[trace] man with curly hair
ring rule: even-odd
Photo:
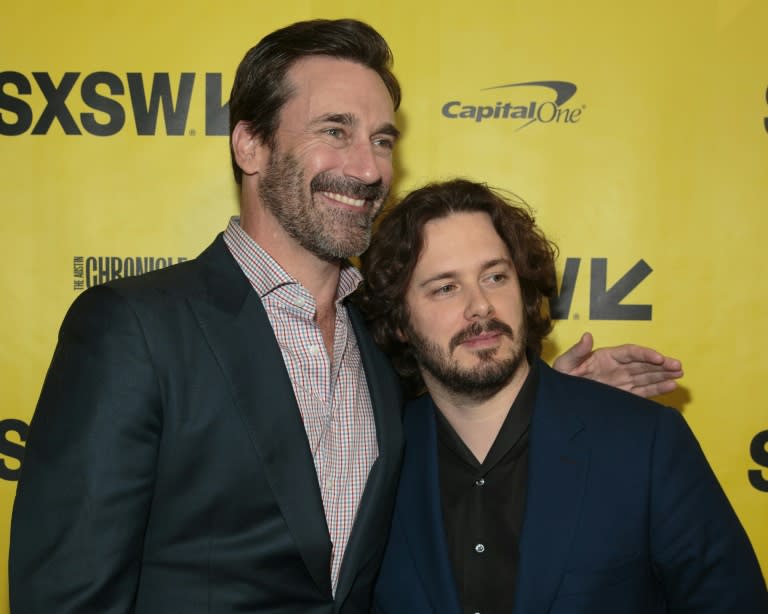
[[[375,594],[374,611],[383,614],[419,613],[628,614],[675,612],[758,614],[768,612],[768,598],[758,562],[746,535],[688,426],[677,411],[602,384],[558,373],[539,359],[543,339],[552,329],[547,300],[555,293],[555,248],[539,230],[526,207],[479,183],[456,180],[430,185],[411,193],[384,219],[363,262],[364,283],[359,299],[371,331],[415,396],[424,393],[406,406],[404,422],[406,449],[389,540]]]

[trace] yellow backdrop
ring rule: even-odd
[[[768,568],[768,414],[763,378],[768,374],[767,280],[760,275],[761,243],[768,234],[768,75],[768,5],[762,0],[692,0],[621,3],[603,0],[525,2],[506,0],[473,3],[432,0],[360,2],[292,0],[267,4],[239,1],[215,4],[193,1],[183,7],[144,1],[122,4],[86,1],[17,4],[0,25],[0,181],[4,214],[0,234],[3,243],[0,371],[3,380],[0,414],[0,614],[7,613],[6,558],[10,513],[26,431],[64,312],[79,290],[106,279],[191,258],[204,248],[238,207],[229,164],[224,106],[238,60],[265,33],[293,21],[316,17],[356,16],[372,23],[390,41],[405,95],[399,121],[406,135],[398,152],[399,192],[433,179],[462,174],[520,193],[535,209],[542,225],[560,246],[563,284],[551,354],[574,342],[583,330],[592,330],[599,345],[631,341],[659,348],[684,360],[683,389],[663,400],[684,412],[749,533],[766,573]]]

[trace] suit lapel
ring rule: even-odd
[[[436,411],[430,397],[426,395],[408,406],[405,418],[406,432],[406,450],[396,511],[397,515],[402,517],[401,521],[414,563],[434,611],[439,614],[460,614],[458,595],[449,556],[443,521],[439,480],[437,448],[437,436],[434,412]]]
[[[373,341],[366,328],[362,317],[354,306],[349,305],[348,309],[362,359],[374,414],[379,455],[370,471],[361,500],[342,564],[336,594],[337,603],[343,604],[357,574],[370,558],[382,554],[384,543],[384,538],[389,528],[403,449],[402,424],[402,403],[399,380],[386,358]]]
[[[314,465],[292,386],[278,345],[262,303],[219,237],[200,257],[207,286],[207,296],[191,301],[201,327],[230,385],[234,402],[261,461],[275,498],[311,576],[324,594],[331,595],[330,568],[331,545]]]
[[[589,459],[582,423],[571,413],[563,411],[572,406],[573,401],[560,396],[556,374],[543,363],[539,363],[541,376],[532,425],[527,498],[520,549],[520,561],[514,614],[530,614],[549,611],[564,570],[567,556],[581,511]]]

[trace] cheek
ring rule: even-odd
[[[393,160],[391,157],[382,157],[379,163],[379,171],[381,175],[383,183],[386,185],[391,185],[394,173]]]
[[[507,300],[507,306],[508,306],[503,315],[504,318],[510,325],[517,326],[524,324],[526,316],[525,312],[525,308],[522,297],[519,293],[516,293]]]
[[[448,309],[442,309],[438,306],[437,308],[427,310],[422,313],[418,321],[411,320],[416,326],[416,330],[420,332],[421,336],[429,339],[441,345],[445,344],[464,324],[462,320],[451,315]]]
[[[320,143],[313,143],[311,144],[305,144],[295,149],[294,153],[304,171],[305,177],[309,180],[320,173],[337,168],[340,164],[341,157],[339,152],[335,149],[327,145]]]

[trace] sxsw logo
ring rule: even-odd
[[[642,258],[608,288],[607,277],[608,262],[606,258],[592,258],[590,265],[589,320],[618,320],[641,321],[652,320],[652,305],[636,304],[626,304],[622,302],[653,270]],[[556,296],[550,300],[550,313],[552,318],[564,320],[569,318],[575,289],[581,266],[581,258],[567,258],[565,264],[560,290]]]
[[[759,465],[762,469],[752,469],[748,470],[748,478],[751,485],[756,489],[762,492],[768,493],[768,462],[768,430],[764,430],[756,434],[752,440],[750,446],[750,455],[755,464]]]
[[[766,133],[768,133],[768,116],[764,118],[764,126]],[[767,86],[765,93],[765,98],[767,105],[768,103],[768,88]]]
[[[67,71],[59,77],[46,72],[33,72],[29,75],[14,71],[2,71],[0,75],[0,135],[17,136],[31,131],[31,135],[46,135],[55,123],[68,135],[80,135],[84,132],[96,136],[112,136],[126,129],[138,135],[154,135],[160,133],[170,136],[186,135],[194,88],[204,88],[204,135],[228,135],[228,103],[222,103],[222,73],[205,73],[204,77],[188,71],[173,78],[167,72],[147,74],[132,72],[119,75],[111,72],[101,71],[85,74]],[[44,107],[40,110],[34,107],[30,98],[33,94],[44,97]],[[199,130],[192,128],[188,132],[195,135]],[[78,113],[73,108],[86,110]]]
[[[29,425],[21,420],[12,418],[0,420],[0,479],[11,481],[17,481],[19,476],[25,448],[23,447],[28,435]]]
[[[478,123],[491,121],[498,122],[515,122],[519,124],[515,130],[520,130],[532,124],[574,124],[580,121],[585,106],[565,106],[576,94],[577,87],[574,83],[563,81],[530,81],[526,82],[502,84],[484,88],[479,91],[493,91],[497,93],[495,101],[489,103],[486,95],[486,100],[473,99],[467,100],[452,100],[443,104],[441,112],[443,117],[452,120],[466,120]]]

